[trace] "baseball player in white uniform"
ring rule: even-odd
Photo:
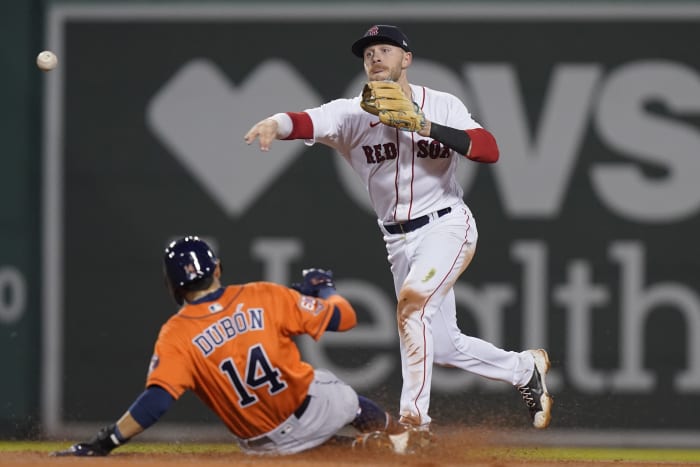
[[[338,99],[302,112],[277,113],[256,123],[244,137],[249,145],[258,138],[261,151],[267,151],[273,139],[303,139],[309,145],[319,142],[332,147],[344,157],[365,183],[386,245],[397,297],[397,317],[403,380],[400,404],[401,422],[426,429],[430,426],[429,406],[433,364],[455,367],[491,379],[507,382],[519,390],[528,408],[534,428],[547,428],[551,419],[552,400],[544,380],[550,364],[546,350],[505,351],[481,339],[463,334],[457,326],[454,284],[473,259],[478,236],[474,217],[463,199],[463,192],[454,175],[459,158],[489,164],[499,159],[498,147],[492,134],[475,121],[464,104],[454,95],[409,83],[406,75],[413,59],[408,38],[394,25],[374,25],[352,45],[352,52],[363,60],[368,81],[390,80],[400,84],[404,94],[419,106],[425,116],[425,124],[418,132],[403,131],[380,122],[378,117],[361,109],[362,95],[349,99]]]

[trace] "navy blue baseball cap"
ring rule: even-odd
[[[410,53],[409,41],[407,37],[398,27],[391,25],[374,25],[366,31],[363,37],[353,43],[352,48],[352,53],[358,57],[362,58],[366,47],[372,44],[381,43],[388,43],[399,47]]]

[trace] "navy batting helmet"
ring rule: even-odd
[[[164,270],[169,287],[173,293],[177,302],[182,305],[181,290],[191,290],[196,288],[196,284],[214,274],[218,261],[211,248],[203,241],[196,236],[187,236],[172,242],[165,248],[164,263]]]

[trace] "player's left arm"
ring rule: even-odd
[[[454,150],[458,153],[473,161],[487,163],[495,163],[499,158],[499,151],[497,143],[494,136],[487,130],[483,128],[466,129],[466,130],[459,129],[426,120],[426,124],[423,129],[418,132],[423,136],[428,136],[433,139],[438,141]]]
[[[435,105],[439,106],[441,116],[438,123],[434,121],[435,114],[426,116],[426,122],[423,128],[419,131],[419,135],[429,137],[443,144],[471,160],[484,163],[495,163],[499,158],[499,149],[495,138],[491,132],[485,129],[473,119],[471,113],[460,99],[453,95],[446,93],[439,93],[428,97]],[[428,116],[434,119],[429,120]],[[426,102],[421,102],[422,106]]]
[[[100,429],[97,434],[87,441],[77,443],[62,451],[52,452],[50,456],[72,456],[85,457],[106,456],[116,448],[126,443],[131,439],[155,423],[171,406],[175,400],[169,393],[160,387],[153,385],[146,389],[116,423],[111,424]]]

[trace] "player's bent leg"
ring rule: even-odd
[[[550,424],[553,399],[546,388],[546,375],[550,367],[549,357],[545,351],[541,349],[518,352],[506,351],[480,339],[462,334],[449,311],[444,311],[449,300],[445,300],[441,312],[435,315],[432,324],[434,333],[435,351],[434,364],[460,368],[475,374],[514,385],[520,392],[529,412],[534,427],[540,429],[546,428]]]
[[[345,383],[328,370],[316,368],[314,372],[314,378],[308,389],[309,401],[302,415],[292,415],[288,420],[275,430],[266,436],[274,442],[274,446],[266,449],[266,446],[256,449],[262,453],[285,454],[292,454],[317,447],[327,442],[343,428],[352,422],[358,413],[359,407],[358,397],[354,389]]]
[[[533,368],[532,357],[528,352],[521,352],[507,351],[479,338],[463,334],[458,326],[456,318],[455,291],[451,290],[442,303],[438,312],[434,314],[431,324],[434,338],[434,364],[458,368],[487,378],[502,381],[512,385],[518,385],[528,381]]]
[[[532,369],[532,360],[529,354],[522,352],[507,351],[479,338],[465,335],[458,331],[447,332],[445,328],[440,326],[438,316],[433,321],[435,349],[434,364],[458,368],[486,378],[505,382],[511,385],[516,385],[523,381],[530,373]]]

